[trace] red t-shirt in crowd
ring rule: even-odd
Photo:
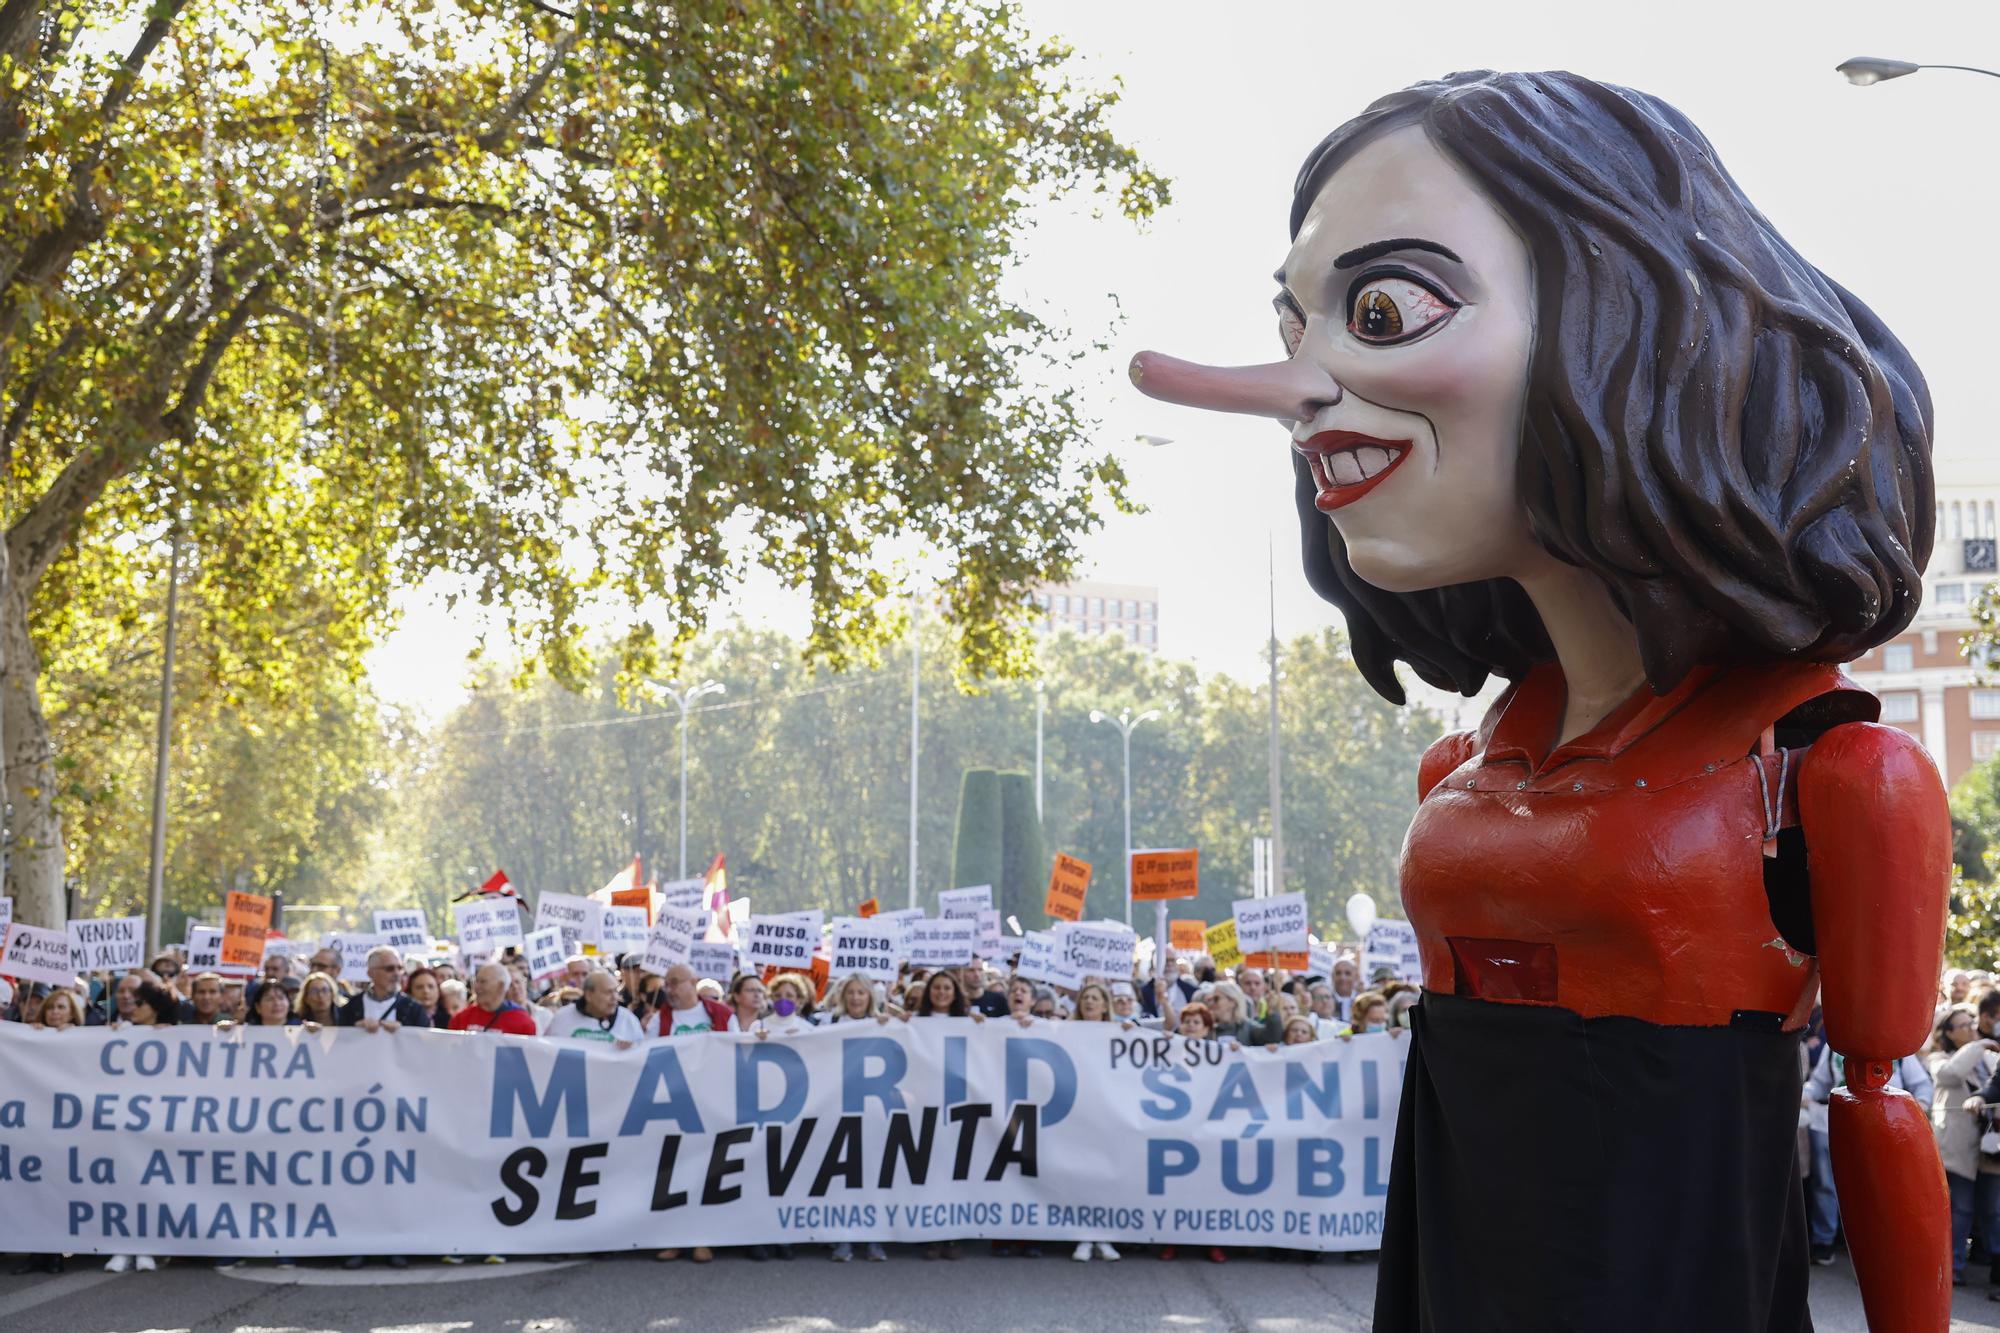
[[[490,1012],[475,1005],[468,1005],[453,1016],[449,1028],[454,1031],[495,1031],[516,1035],[537,1036],[537,1026],[525,1009],[511,1002],[504,1002],[498,1011]]]

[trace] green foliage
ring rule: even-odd
[[[998,774],[1001,809],[1001,872],[995,884],[995,900],[1004,922],[1010,915],[1027,924],[1044,904],[1051,858],[1044,841],[1040,819],[1036,812],[1032,773],[1010,772]]]
[[[1955,867],[1951,889],[1950,908],[1945,937],[1945,962],[1952,967],[1990,971],[2000,964],[2000,885],[1993,882],[1974,882],[1958,874]]]
[[[999,775],[992,768],[969,768],[963,773],[952,859],[952,884],[946,887],[986,884],[994,886],[997,897],[1002,880],[1003,862],[1003,829],[1001,793]]]
[[[800,645],[772,634],[732,631],[696,641],[685,680],[722,679],[728,693],[701,702],[690,715],[689,862],[697,868],[718,851],[728,854],[731,886],[761,910],[818,906],[843,913],[871,896],[892,908],[908,901],[908,654],[892,645],[879,671],[838,676],[801,663]],[[424,750],[382,864],[403,867],[384,887],[400,899],[469,887],[500,864],[527,890],[594,890],[634,850],[671,864],[677,780],[674,711],[643,703],[624,712],[608,665],[592,692],[574,696],[544,681],[524,695],[489,687],[443,722]],[[1250,838],[1268,828],[1265,695],[1110,639],[1060,635],[1043,643],[1041,673],[1047,695],[1044,848],[1015,866],[1003,847],[1000,901],[1027,885],[1027,925],[1038,921],[1049,851],[1077,854],[1096,867],[1086,915],[1123,917],[1121,755],[1117,729],[1088,722],[1091,708],[1160,707],[1165,716],[1136,730],[1131,741],[1134,844],[1202,847],[1203,899],[1176,912],[1218,919],[1250,888]],[[1288,886],[1308,891],[1316,924],[1340,921],[1346,897],[1360,887],[1393,904],[1400,842],[1414,808],[1416,763],[1438,724],[1421,710],[1392,710],[1356,677],[1339,636],[1328,632],[1283,646]],[[1000,820],[1007,833],[1033,815],[1032,779],[1017,780],[1034,758],[1035,688],[1025,681],[993,681],[979,694],[961,692],[940,632],[923,657],[918,902],[968,879],[957,872],[959,791],[948,775],[1001,768]]]

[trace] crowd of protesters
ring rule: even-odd
[[[173,951],[122,977],[80,978],[74,987],[22,986],[1,1011],[8,1020],[54,1029],[100,1025],[227,1024],[355,1027],[375,1033],[417,1027],[630,1045],[718,1032],[746,1032],[777,1039],[826,1023],[911,1021],[939,1015],[1025,1024],[1047,1021],[1110,1022],[1250,1048],[1406,1032],[1421,989],[1382,970],[1365,982],[1355,958],[1342,954],[1324,977],[1247,965],[1219,971],[1208,958],[1165,957],[1155,975],[1088,980],[1074,991],[1011,975],[993,963],[934,970],[906,968],[893,986],[852,975],[821,987],[805,973],[741,973],[725,983],[677,965],[661,976],[642,971],[634,954],[611,960],[574,956],[561,973],[539,983],[514,954],[463,973],[446,962],[409,962],[390,948],[368,954],[365,981],[344,979],[339,952],[323,947],[302,960],[273,954],[254,979],[188,971]],[[1892,1083],[1930,1107],[1952,1205],[1954,1283],[1965,1284],[1969,1265],[1986,1265],[1991,1298],[2000,1300],[2000,992],[1989,973],[1953,971],[1942,980],[1932,1040],[1897,1065]],[[1840,1220],[1826,1133],[1828,1101],[1845,1080],[1843,1061],[1823,1040],[1816,1010],[1803,1043],[1799,1157],[1812,1262],[1835,1262]],[[888,1258],[882,1244],[832,1246],[833,1260]],[[1110,1244],[1084,1241],[1074,1247],[1076,1260],[1120,1258]],[[112,1271],[155,1268],[153,1257],[119,1255],[108,1261]],[[790,1245],[755,1246],[743,1251],[752,1259],[794,1257]],[[957,1258],[962,1246],[950,1240],[921,1247],[926,1258]],[[1001,1241],[995,1252],[1039,1255],[1038,1244]],[[62,1256],[31,1256],[25,1269],[59,1270]],[[693,1246],[685,1255],[698,1264],[714,1257],[711,1247]],[[1210,1261],[1226,1262],[1228,1251],[1203,1246]],[[658,1258],[680,1259],[684,1251],[668,1248]]]

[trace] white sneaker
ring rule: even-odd
[[[135,1258],[134,1265],[136,1271],[145,1272],[154,1272],[158,1266],[154,1257],[142,1255]]]
[[[1119,1253],[1110,1243],[1098,1242],[1095,1248],[1099,1259],[1109,1261],[1118,1261],[1121,1257]]]
[[[1087,1261],[1091,1258],[1092,1242],[1084,1241],[1078,1243],[1071,1257],[1076,1261]]]
[[[129,1270],[133,1262],[131,1256],[119,1254],[112,1256],[105,1266],[105,1271],[113,1273],[123,1273]]]

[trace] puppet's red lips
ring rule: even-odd
[[[1336,430],[1323,432],[1293,446],[1307,459],[1316,488],[1315,507],[1327,513],[1359,500],[1387,478],[1413,450],[1413,440],[1386,440],[1350,431]]]

